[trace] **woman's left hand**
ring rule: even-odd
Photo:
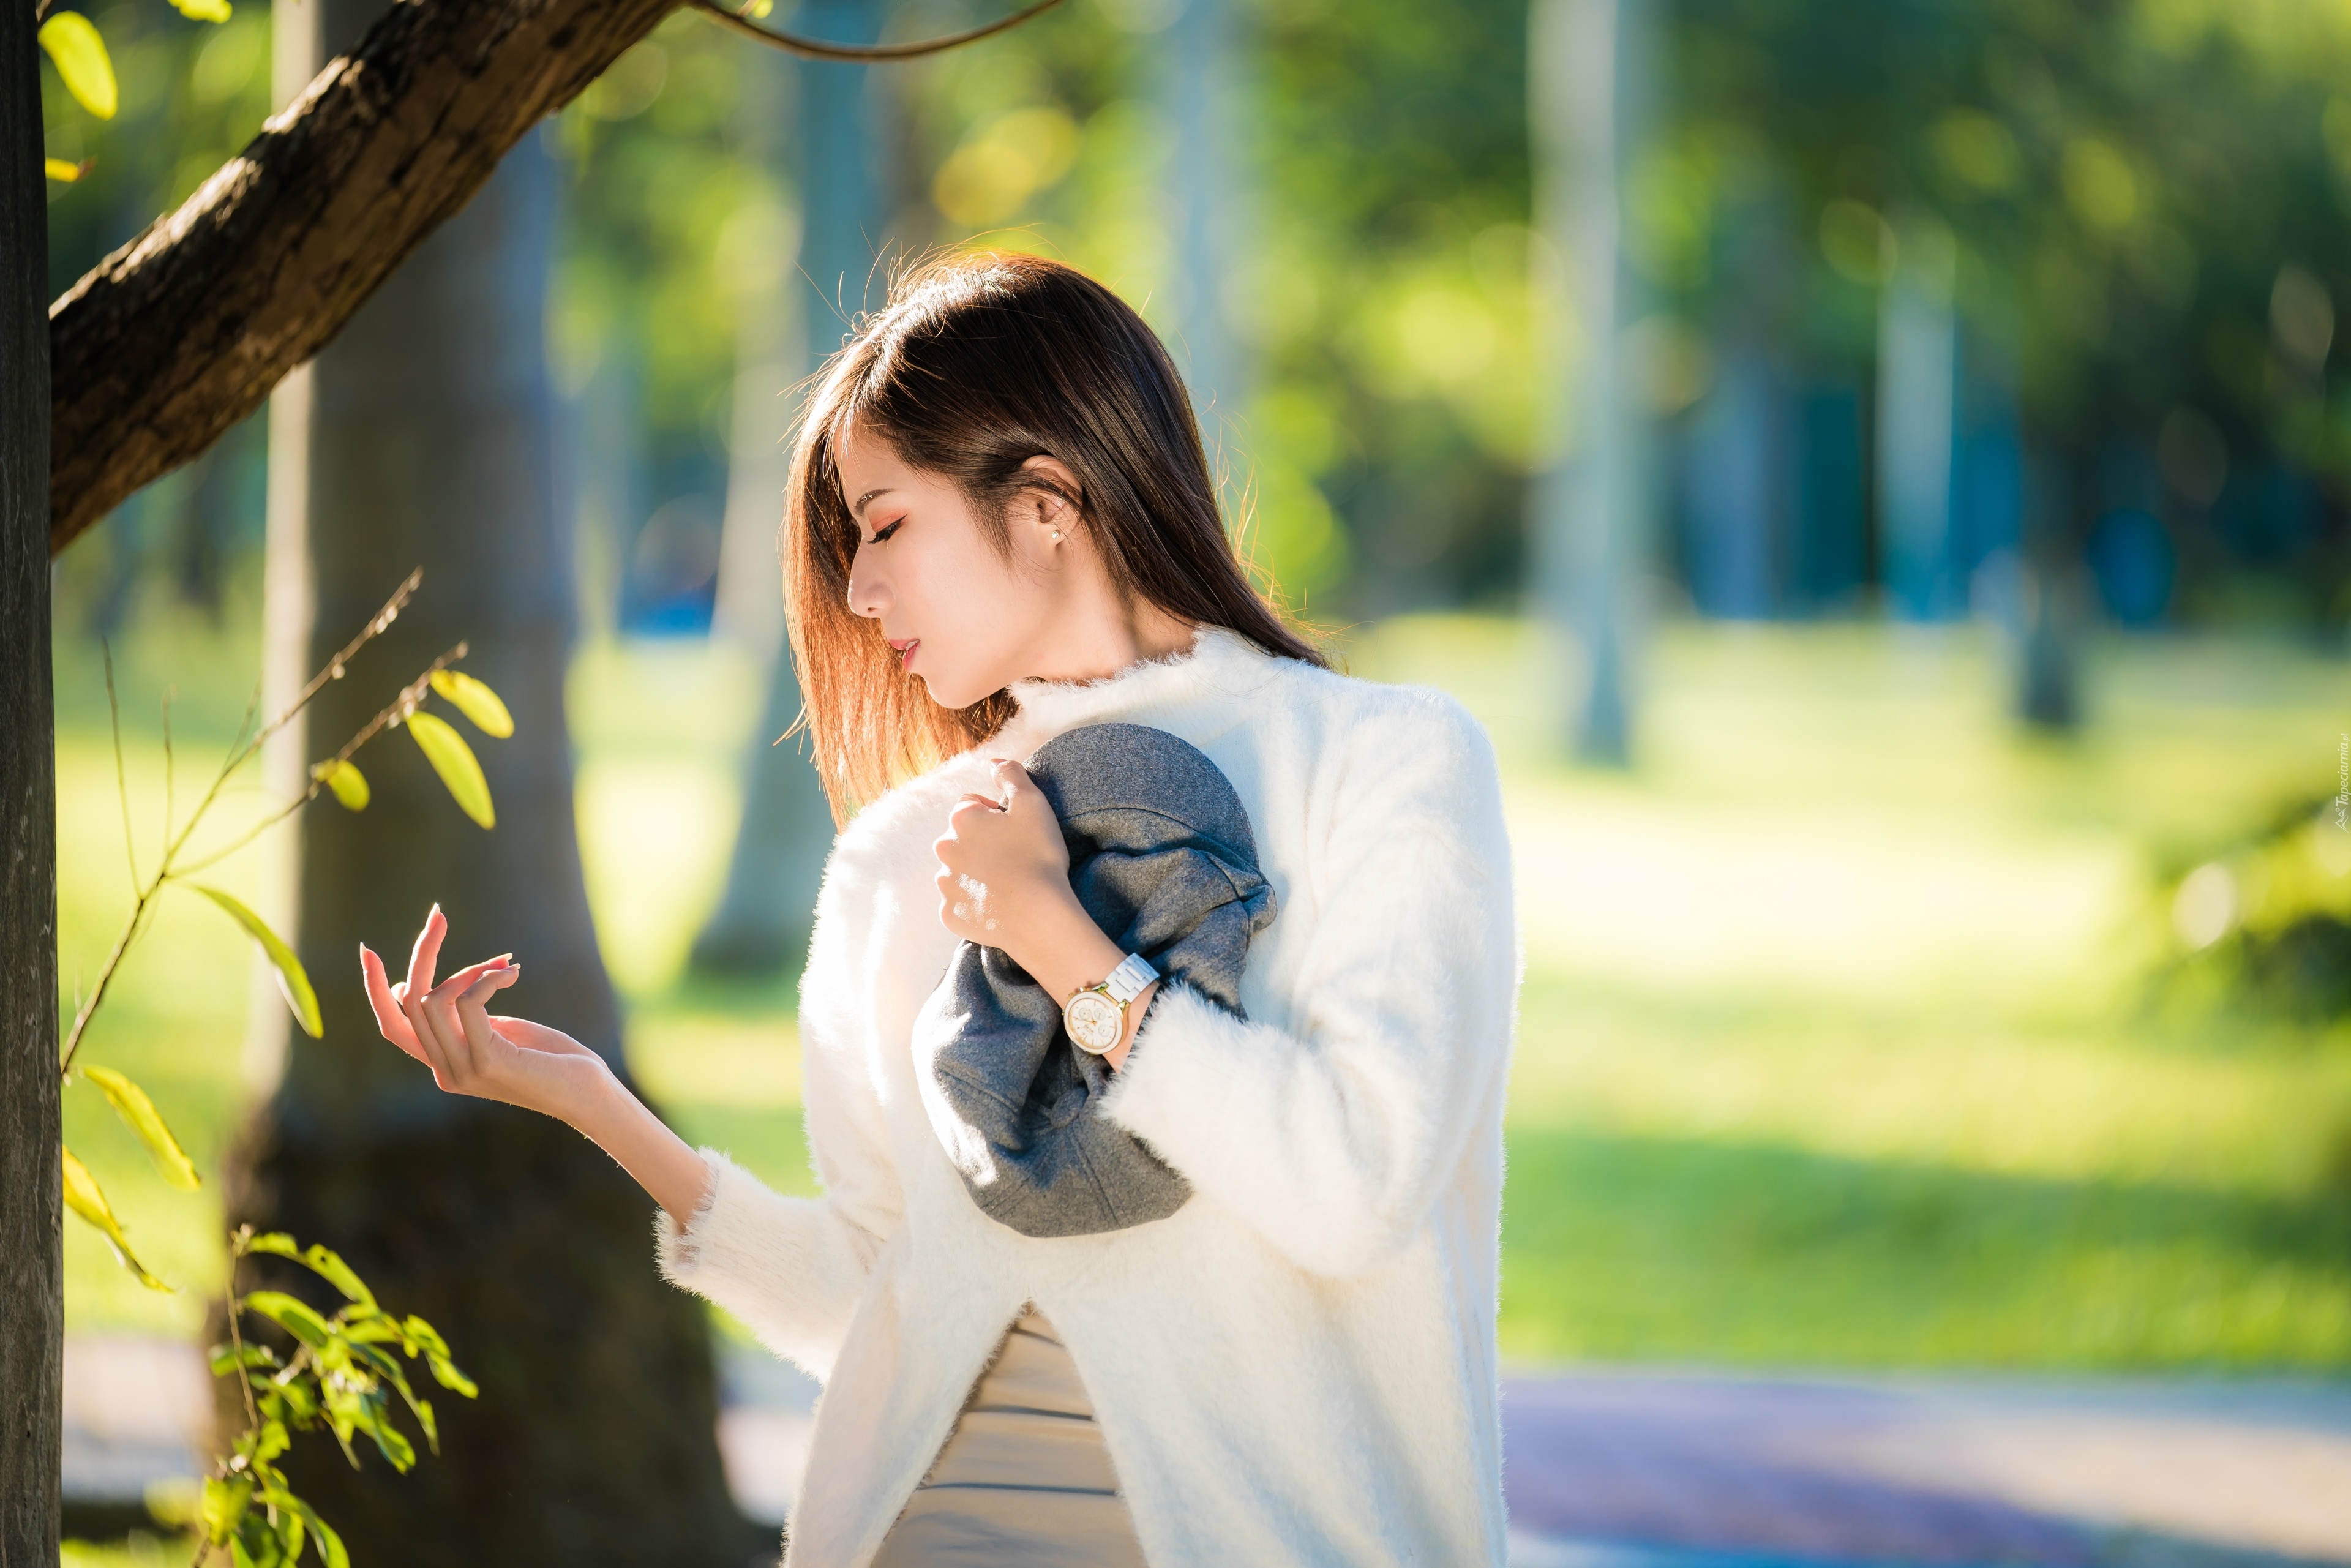
[[[967,794],[950,812],[946,833],[935,842],[941,920],[956,936],[1004,951],[1059,1002],[1109,976],[1124,954],[1081,907],[1070,883],[1068,849],[1053,810],[1019,763],[1001,759],[994,767],[998,796]],[[1136,998],[1128,1013],[1128,1042],[1155,986]],[[1125,1040],[1107,1057],[1113,1069],[1122,1064],[1128,1045]]]
[[[941,920],[956,936],[1009,953],[1018,960],[1048,928],[1065,926],[1071,910],[1083,918],[1069,883],[1069,857],[1058,821],[1050,806],[1018,761],[998,760],[994,767],[998,795],[966,794],[950,813],[946,834],[935,842]]]

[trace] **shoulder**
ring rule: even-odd
[[[1483,868],[1507,862],[1509,850],[1499,768],[1492,741],[1483,725],[1452,695],[1430,686],[1380,683],[1303,664],[1282,679],[1293,703],[1311,710],[1316,722],[1295,726],[1319,736],[1315,789],[1330,815],[1332,851],[1360,840],[1388,855],[1418,840]],[[1294,709],[1275,722],[1307,716]]]
[[[1454,695],[1432,686],[1382,683],[1286,660],[1288,667],[1280,681],[1294,703],[1313,708],[1325,721],[1320,727],[1334,758],[1356,782],[1409,789],[1438,786],[1499,792],[1499,772],[1492,742],[1483,725]]]

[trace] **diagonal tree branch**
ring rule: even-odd
[[[682,3],[678,0],[399,0],[351,54],[330,61],[303,94],[176,211],[104,259],[50,307],[52,474],[49,547],[52,556],[137,488],[193,457],[262,402],[285,374],[317,353],[409,253],[481,188],[505,152],[539,120],[564,105]]]

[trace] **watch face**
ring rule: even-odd
[[[1123,1008],[1099,991],[1087,990],[1078,993],[1064,1008],[1064,1024],[1073,1042],[1084,1051],[1100,1056],[1116,1048],[1123,1032]]]

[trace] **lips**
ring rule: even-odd
[[[903,669],[910,666],[913,655],[921,643],[918,638],[887,639],[888,644],[899,654]]]

